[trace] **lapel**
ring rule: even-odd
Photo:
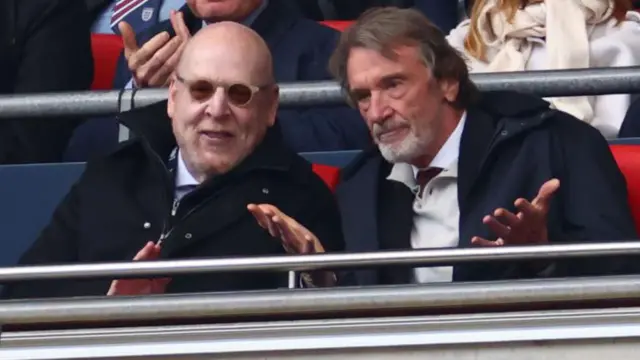
[[[351,165],[343,170],[344,177],[336,192],[341,215],[342,227],[346,245],[346,252],[371,252],[379,250],[377,219],[378,198],[377,197],[379,181],[378,176],[383,159],[372,150],[364,152],[353,161]],[[372,269],[354,271],[359,285],[377,285],[377,272]]]
[[[378,196],[379,200],[377,211],[378,232],[380,248],[383,250],[405,250],[411,248],[411,234],[413,227],[413,221],[414,215],[413,210],[414,194],[406,185],[396,181],[386,180],[393,166],[385,162],[381,169],[379,176]],[[390,267],[380,269],[380,283],[385,284],[396,284],[411,283],[411,267]]]
[[[460,217],[462,218],[472,190],[474,185],[478,179],[480,172],[486,161],[492,145],[496,132],[494,118],[477,106],[472,106],[467,111],[467,117],[461,138],[458,168],[458,200],[460,211]]]

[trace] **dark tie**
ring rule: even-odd
[[[131,25],[134,30],[137,34],[158,22],[160,8],[162,4],[162,0],[118,0],[115,4],[112,15],[110,24],[112,31],[116,34],[120,35],[118,27],[119,22],[124,21]]]
[[[418,171],[416,179],[416,183],[419,187],[418,196],[421,197],[424,190],[427,184],[443,170],[442,168],[434,167],[430,167],[430,168]]]

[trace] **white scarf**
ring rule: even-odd
[[[587,26],[602,23],[610,18],[614,7],[613,0],[546,0],[540,3],[533,3],[517,11],[511,22],[507,20],[506,14],[498,9],[499,0],[488,0],[478,15],[478,27],[481,39],[487,46],[488,70],[492,72],[525,71],[534,44],[530,39],[545,38],[548,70],[563,69],[590,68],[590,50]],[[548,98],[554,107],[589,123],[594,119],[593,98],[584,96],[576,97]],[[471,72],[480,60],[471,57]]]

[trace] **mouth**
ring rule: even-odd
[[[214,143],[223,143],[233,139],[235,137],[233,133],[226,131],[200,131],[200,134],[206,141]]]
[[[409,130],[409,127],[399,127],[387,130],[378,134],[377,137],[379,143],[391,143],[395,142],[404,138]]]

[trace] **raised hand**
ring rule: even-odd
[[[499,238],[495,241],[488,240],[477,236],[472,239],[472,244],[483,246],[498,246],[520,244],[536,244],[548,242],[547,225],[547,216],[549,211],[551,199],[560,186],[559,180],[555,179],[551,179],[542,185],[536,197],[530,203],[527,199],[521,198],[517,199],[514,204],[519,211],[516,215],[503,208],[496,209],[492,215],[488,215],[483,218],[483,223],[487,225]]]

